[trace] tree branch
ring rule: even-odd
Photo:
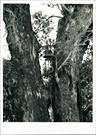
[[[61,16],[57,16],[53,15],[49,17],[46,19],[46,22],[51,18],[53,17],[62,18]],[[43,23],[45,21],[42,21],[39,25],[35,32],[36,34],[38,31],[38,30]]]
[[[72,6],[70,9],[66,7],[66,5],[65,4],[61,4],[61,7],[65,9],[67,12],[71,14],[74,10],[74,8]]]
[[[62,68],[69,59],[71,56],[73,49],[69,54],[68,56],[62,64],[58,67],[58,71]]]
[[[56,4],[58,9],[60,10],[61,13],[63,11],[60,9],[60,5],[58,4]]]

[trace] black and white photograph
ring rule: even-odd
[[[1,23],[1,56],[0,55],[1,63],[1,71],[0,75],[1,81],[1,107],[2,117],[1,119],[3,124],[14,123],[22,124],[26,123],[57,124],[66,124],[77,123],[89,124],[96,123],[94,116],[96,117],[94,114],[94,95],[96,95],[94,92],[94,57],[95,55],[93,49],[96,43],[95,42],[96,32],[94,32],[94,25],[96,25],[96,21],[94,21],[94,4],[94,0],[83,3],[68,2],[66,0],[60,3],[60,1],[53,2],[53,1],[44,1],[23,0],[24,1],[15,0],[10,2],[2,0]],[[90,130],[90,134],[92,134]]]

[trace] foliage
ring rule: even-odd
[[[82,65],[81,63],[80,70],[80,86],[79,84],[81,91],[81,97],[82,101],[81,105],[83,110],[82,114],[83,112],[83,117],[84,121],[92,121],[93,113],[92,105],[93,103],[93,80],[92,75],[93,77],[93,38],[91,37],[89,37],[86,42],[88,42],[87,50],[85,52],[83,56]],[[92,35],[92,30],[91,33]]]
[[[32,19],[32,23],[33,29],[36,35],[36,37],[38,41],[41,45],[47,45],[45,44],[49,45],[47,44],[52,45],[54,43],[54,39],[50,38],[50,34],[51,32],[54,28],[54,24],[51,18],[49,19],[48,20],[48,16],[42,13],[42,11],[38,11],[40,12],[36,12],[32,17],[34,17]]]

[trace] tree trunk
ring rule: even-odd
[[[4,121],[8,120],[9,121],[23,121],[34,122],[39,121],[46,122],[50,121],[48,110],[49,91],[47,90],[51,89],[52,93],[52,102],[54,114],[54,121],[73,122],[84,121],[83,111],[82,106],[83,103],[81,94],[80,81],[80,64],[82,60],[83,55],[86,49],[84,50],[81,45],[82,43],[82,39],[85,35],[88,28],[92,22],[92,5],[76,5],[73,12],[69,14],[63,5],[62,6],[64,17],[60,19],[58,24],[57,43],[57,61],[58,75],[59,79],[56,78],[58,82],[58,86],[54,77],[49,89],[46,89],[42,82],[39,63],[38,56],[38,50],[40,46],[37,41],[33,32],[31,24],[31,19],[29,9],[29,4],[4,4],[4,21],[6,25],[7,36],[7,40],[9,48],[11,55],[11,61],[4,61],[4,70],[3,72],[4,76],[3,80],[4,91],[3,89],[4,99],[3,97],[4,102],[3,111],[4,109],[3,119]],[[82,56],[81,55],[82,52]]]
[[[44,122],[49,121],[49,116],[47,108],[47,105],[48,91],[44,88],[43,83],[41,78],[40,69],[38,58],[38,53],[39,45],[34,35],[31,24],[31,19],[29,9],[29,5],[27,4],[4,4],[4,18],[3,18],[6,25],[7,35],[7,40],[9,48],[11,55],[11,61],[9,62],[4,61],[4,121],[8,120],[9,121],[24,121],[33,122],[40,121]]]
[[[83,55],[85,51],[83,53],[81,57],[80,54],[82,52],[82,48],[80,44],[88,28],[92,22],[92,5],[76,5],[73,12],[70,14],[65,10],[63,6],[62,5],[64,13],[63,12],[64,16],[63,18],[59,20],[58,26],[57,41],[57,47],[58,51],[57,55],[58,71],[58,75],[60,79],[58,83],[62,97],[61,99],[61,103],[62,107],[61,106],[62,112],[62,117],[63,121],[73,121],[71,122],[80,121],[85,121],[81,118],[83,117],[82,110],[82,101],[79,84],[80,83],[79,76],[80,72],[79,71],[81,62],[82,62]],[[78,112],[79,110],[79,114]]]

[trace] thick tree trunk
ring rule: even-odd
[[[12,57],[10,61],[4,61],[4,117],[4,121],[8,120],[9,121],[29,121],[33,122],[38,121],[49,121],[48,106],[49,93],[47,89],[43,85],[40,72],[40,68],[38,58],[38,53],[39,45],[35,37],[32,29],[29,8],[29,4],[4,4],[4,21],[6,25],[7,35],[7,40],[9,47],[10,52]],[[57,55],[58,77],[59,75],[58,86],[54,78],[51,89],[54,90],[52,94],[53,95],[53,102],[54,116],[54,121],[69,121],[73,122],[77,121],[84,121],[82,106],[82,99],[80,87],[80,64],[82,60],[82,56],[80,54],[83,50],[81,45],[82,43],[82,37],[85,36],[86,31],[92,22],[92,5],[76,5],[73,12],[70,14],[64,9],[65,16],[60,20],[58,24],[57,45]],[[64,8],[64,6],[61,7]]]
[[[40,72],[40,68],[39,64],[37,51],[39,47],[39,45],[34,35],[31,24],[31,19],[29,9],[29,5],[27,4],[4,4],[4,21],[6,25],[7,34],[7,40],[10,52],[12,57],[10,62],[5,62],[4,65],[4,116],[4,122],[5,120],[14,121],[26,121],[31,122],[40,121],[44,122],[45,121],[49,121],[49,117],[47,107],[47,102],[48,94],[46,90],[43,85]]]
[[[80,93],[80,87],[79,83],[80,83],[79,77],[80,71],[79,73],[80,65],[80,64],[82,60],[81,56],[82,47],[79,47],[83,37],[85,36],[86,31],[92,22],[92,5],[76,5],[74,9],[74,12],[70,14],[69,15],[62,5],[65,16],[61,19],[60,18],[58,25],[57,43],[58,55],[57,53],[58,70],[58,74],[60,78],[60,79],[58,83],[62,97],[61,99],[62,111],[62,117],[63,121],[80,121],[78,120],[83,121],[82,118],[82,99]],[[83,58],[83,53],[82,56]],[[79,114],[78,112],[79,110]]]

